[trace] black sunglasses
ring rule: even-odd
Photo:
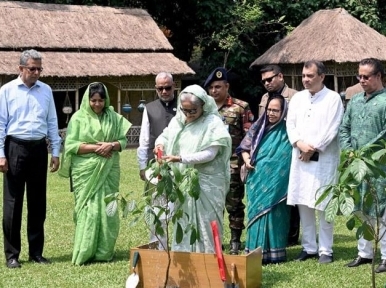
[[[180,110],[186,115],[187,114],[193,115],[197,113],[197,109],[185,109],[181,107],[180,106]]]
[[[363,78],[365,81],[369,80],[370,77],[375,75],[376,74],[372,74],[368,75],[356,75],[357,80],[359,81]]]
[[[265,82],[269,82],[268,83],[272,82],[273,79],[277,76],[279,75],[277,74],[276,74],[268,78],[266,78],[261,80],[262,84],[265,84]]]
[[[23,67],[27,69],[29,70],[27,71],[34,73],[32,72],[38,71],[39,73],[43,71],[43,68],[41,67],[35,67],[21,66]]]
[[[164,91],[162,90],[170,91],[172,88],[172,86],[160,86],[155,88],[160,92]]]

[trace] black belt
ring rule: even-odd
[[[41,138],[43,139],[35,140],[27,140],[21,139],[11,136],[7,136],[7,139],[9,139],[9,141],[22,145],[31,147],[39,145],[46,142],[46,137]]]

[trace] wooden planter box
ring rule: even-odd
[[[171,252],[171,261],[168,286],[182,288],[191,288],[195,287],[202,288],[214,288],[225,287],[220,277],[216,255],[212,254],[181,252]],[[138,251],[140,256],[136,270],[139,276],[140,281],[137,287],[148,288],[156,288],[163,287],[167,264],[167,255],[165,251],[157,250],[158,242],[154,242],[146,245],[131,249],[130,259],[133,259],[133,252]],[[228,255],[224,254],[227,278],[226,282],[231,288],[230,267],[233,262],[236,267],[235,279],[240,288],[256,288],[261,287],[262,279],[262,252],[260,247],[245,255]]]

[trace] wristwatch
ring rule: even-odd
[[[115,145],[115,143],[113,142],[111,143],[112,151],[114,149]]]

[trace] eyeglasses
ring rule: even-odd
[[[262,84],[265,84],[265,82],[271,83],[273,79],[277,76],[279,75],[277,74],[276,74],[268,78],[266,78],[261,80]]]
[[[359,80],[360,81],[363,77],[363,80],[367,81],[372,76],[376,74],[371,74],[369,75],[358,75],[356,76],[357,80]]]
[[[36,71],[40,72],[39,73],[43,71],[43,67],[35,67],[21,66],[25,68],[30,72],[33,73]]]
[[[156,87],[156,90],[160,92],[164,91],[162,90],[170,91],[172,88],[172,86],[158,86],[160,87]]]
[[[185,109],[181,107],[180,106],[180,110],[186,115],[188,114],[193,115],[197,113],[197,109]]]
[[[273,113],[271,114],[277,114],[281,112],[281,110],[275,109],[267,109],[266,112],[267,110],[267,114]]]

